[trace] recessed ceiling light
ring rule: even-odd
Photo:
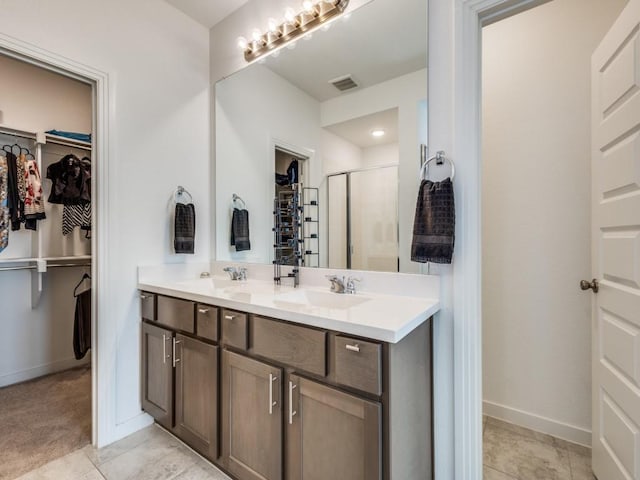
[[[380,137],[384,136],[386,132],[385,131],[384,129],[375,129],[371,131],[371,135],[374,137]]]

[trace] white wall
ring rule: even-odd
[[[113,221],[109,228],[110,273],[109,286],[112,297],[106,300],[110,306],[110,317],[99,319],[98,337],[114,339],[106,351],[98,352],[98,367],[109,371],[109,375],[99,379],[105,384],[100,401],[99,444],[106,444],[131,432],[148,422],[148,417],[141,415],[139,389],[139,302],[136,290],[136,265],[191,261],[207,262],[210,258],[209,143],[209,34],[206,29],[161,0],[114,0],[107,2],[96,0],[61,0],[54,2],[35,0],[1,0],[0,5],[3,20],[2,35],[15,38],[108,73],[112,89],[109,93],[109,127],[111,136],[109,148],[109,169],[115,180],[109,206]],[[177,184],[184,185],[194,197],[197,215],[196,256],[178,257],[171,253],[168,202]]]
[[[590,55],[626,2],[622,0],[557,0],[484,28],[483,35],[483,246],[483,378],[485,413],[585,444],[590,443],[591,413],[591,296],[578,289],[579,279],[588,278],[591,270],[590,247]]]
[[[80,361],[75,361],[72,341],[74,305],[73,289],[86,269],[52,269],[45,276],[44,294],[38,308],[31,309],[31,274],[26,271],[14,271],[0,272],[0,298],[2,326],[10,334],[0,337],[0,387],[85,363],[90,360],[90,354]],[[91,86],[14,59],[0,55],[0,107],[3,124],[30,131],[45,131],[53,128],[90,133],[92,124],[92,105]],[[41,246],[44,256],[54,256],[90,253],[90,243],[79,230],[63,238],[61,230],[61,208],[46,203],[47,219],[37,223],[43,242]],[[23,230],[10,232],[9,245],[0,255],[0,259],[31,257],[38,254],[32,250],[33,240],[40,234]],[[46,199],[52,183],[45,179],[46,167],[71,150],[46,145],[42,171]],[[35,143],[19,139],[19,143],[35,153]],[[0,144],[14,143],[15,137],[0,135]]]

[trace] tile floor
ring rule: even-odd
[[[232,480],[196,454],[175,438],[156,425],[153,425],[99,451],[89,446],[54,461],[22,476],[17,480],[227,480]]]
[[[591,449],[568,442],[489,417],[484,417],[483,443],[484,449],[484,480],[594,480],[591,470]]]
[[[157,426],[153,425],[105,448],[98,450],[88,446],[22,476],[18,480],[221,480],[231,479],[197,455],[175,438]],[[590,449],[494,419],[484,417],[484,480],[593,480],[590,465]]]

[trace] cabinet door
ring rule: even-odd
[[[217,414],[218,348],[208,344],[183,335],[176,334],[175,366],[175,434],[206,457],[213,460],[217,458]]]
[[[240,480],[282,480],[282,409],[281,400],[282,370],[267,364],[224,350],[222,356],[223,371],[222,392],[222,464]]]
[[[172,428],[173,412],[173,381],[172,348],[172,333],[168,330],[142,322],[142,405],[144,410],[156,419],[156,421],[167,428]]]
[[[361,480],[379,480],[381,476],[381,405],[295,375],[290,375],[286,385],[287,409],[286,413],[287,435],[286,445],[287,467],[287,480],[315,480],[338,479]]]

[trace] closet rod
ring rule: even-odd
[[[91,267],[92,263],[70,263],[68,264],[51,264],[47,265],[47,269],[52,268],[56,268],[79,267]],[[24,266],[4,267],[0,267],[0,271],[7,271],[28,270],[34,270],[38,268],[34,265],[29,266]]]
[[[34,270],[38,267],[34,266],[18,266],[16,267],[0,267],[0,272],[2,271],[6,271],[25,270]]]

